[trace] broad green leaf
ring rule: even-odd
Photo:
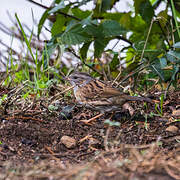
[[[84,26],[86,27],[84,29],[87,33],[88,34],[94,37],[99,37],[104,38],[104,33],[102,32],[102,28],[98,25],[91,24],[91,25]]]
[[[120,61],[119,63],[118,53],[114,54],[114,56],[112,60],[109,65],[110,66],[110,70],[113,71],[117,69],[117,65],[119,65]]]
[[[95,39],[94,44],[94,51],[95,49],[94,54],[95,57],[100,57],[102,53],[104,50],[104,49],[108,43],[109,41],[109,39],[105,39],[104,37],[104,39],[100,38],[96,38],[98,39]]]
[[[87,10],[85,11],[82,10],[76,7],[76,8],[71,9],[72,12],[74,16],[80,19],[84,19],[91,15],[92,12]]]
[[[86,18],[84,19],[79,23],[85,26],[88,25],[96,25],[97,27],[98,23],[97,20],[92,20],[92,14],[91,14]]]
[[[62,32],[63,31],[63,27],[66,21],[66,18],[62,15],[58,14],[56,18],[56,22],[54,23],[51,30],[52,36],[54,36]]]
[[[120,22],[123,26],[124,27],[127,29],[130,29],[131,27],[132,20],[131,13],[131,12],[127,13],[126,13],[121,16]]]
[[[90,41],[91,42],[84,43],[81,49],[80,48],[80,53],[81,57],[83,60],[87,58],[87,54],[89,47],[92,42]]]
[[[140,4],[139,11],[140,14],[144,20],[148,23],[150,23],[154,15],[154,10],[150,2],[148,1],[150,0],[146,0],[144,1]]]
[[[103,13],[102,12],[102,16],[104,19],[113,20],[117,20],[115,21],[119,22],[121,18],[124,14],[125,13],[117,13],[111,12],[113,13],[107,12]]]
[[[144,30],[145,32],[146,28],[149,28],[149,26],[147,27],[146,23],[145,22],[140,15],[136,15],[135,17],[131,18],[131,23],[130,30],[133,31],[135,32],[133,33],[139,33],[144,36]],[[139,39],[142,40],[142,38]]]
[[[64,0],[62,0],[57,6],[53,8],[48,12],[49,14],[54,13],[61,9],[65,8]]]
[[[134,0],[134,4],[135,10],[136,15],[140,14],[143,19],[149,24],[151,22],[152,18],[154,15],[154,10],[150,2],[148,1],[150,0]]]
[[[101,25],[100,23],[100,27],[102,30],[103,35],[106,37],[118,36],[126,33],[127,31],[120,25],[121,24],[116,21],[112,20],[106,20],[108,21],[104,21]]]
[[[134,4],[136,16],[139,12],[140,6],[140,4],[144,1],[146,0],[144,0],[134,0]]]
[[[101,6],[101,12],[105,12],[105,11],[110,9],[111,7],[111,0],[103,0]]]
[[[73,26],[69,29],[67,30],[69,31],[65,31],[61,36],[61,39],[64,44],[73,45],[80,44],[84,42],[87,42],[91,40],[91,38],[85,31],[81,24],[77,24]]]
[[[37,32],[38,39],[41,32],[43,25],[45,21],[49,15],[49,13],[48,15],[49,9],[47,9],[43,14],[41,17],[41,18],[38,24],[38,34]]]
[[[70,20],[72,21],[68,22],[68,26],[67,24],[65,32],[66,31],[67,32],[68,31],[76,25],[78,24],[78,21],[74,20]]]

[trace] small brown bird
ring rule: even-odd
[[[73,72],[67,79],[74,87],[73,89],[75,97],[78,103],[83,105],[94,110],[100,111],[101,113],[110,112],[116,111],[120,109],[126,102],[131,101],[143,101],[152,103],[152,100],[148,98],[142,97],[140,97],[130,96],[122,92],[118,89],[113,87],[110,85],[102,81],[96,79],[90,76],[89,74],[81,72]]]

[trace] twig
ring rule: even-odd
[[[74,16],[64,13],[60,11],[58,11],[58,13],[65,16],[65,17],[69,17],[79,21],[80,21],[82,20]],[[26,0],[37,5],[45,9],[49,9],[50,11],[51,8],[36,2],[32,0]]]
[[[140,60],[142,61],[144,54],[144,52],[146,48],[147,42],[149,38],[150,33],[152,28],[153,22],[154,24],[154,19],[152,19],[151,22],[147,36],[145,42],[141,56]]]
[[[31,117],[21,116],[14,116],[5,118],[6,120],[19,119],[28,120],[32,120],[37,121],[42,123],[43,121],[43,120]]]
[[[58,161],[60,160],[60,159],[56,157],[54,152],[52,151],[50,147],[46,146],[44,146],[47,151],[50,152],[50,153],[53,158],[54,159]]]
[[[123,81],[122,79],[118,84],[118,86],[123,82],[128,79],[128,78],[133,76],[134,75],[138,72],[139,72],[144,69],[148,67],[150,65],[145,65],[147,66],[143,66],[142,68],[136,70],[134,73],[130,74],[124,78],[123,77]],[[141,62],[141,64],[139,66],[143,64]]]
[[[83,59],[74,52],[75,51],[69,48],[66,49],[76,57],[79,59],[81,59],[81,62],[86,66],[95,72],[96,72],[101,75],[103,75],[103,73],[102,73],[93,67],[85,63],[87,62],[83,61],[85,60]]]

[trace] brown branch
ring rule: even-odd
[[[60,11],[56,12],[66,17],[69,17],[79,21],[80,21],[82,20],[74,16],[64,13]],[[50,11],[51,8],[36,2],[32,0],[26,0],[37,5],[45,9],[49,9]]]

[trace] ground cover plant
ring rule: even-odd
[[[76,1],[56,0],[48,7],[36,1],[28,0],[45,10],[37,26],[37,32],[32,31],[22,22],[18,14],[11,18],[14,23],[14,31],[0,23],[0,30],[12,36],[12,42],[16,39],[21,41],[24,52],[18,52],[10,46],[0,42],[6,48],[6,52],[0,52],[1,63],[5,70],[1,72],[0,85],[0,179],[132,179],[180,179],[180,69],[180,59],[179,2],[175,0],[134,0],[127,11],[118,8],[121,1],[94,1],[90,0]],[[78,105],[72,91],[72,86],[64,79],[74,71],[79,71],[88,73],[93,77],[106,82],[126,93],[131,95],[148,97],[153,100],[153,104],[142,102],[131,102],[114,114],[108,113],[96,119],[89,125],[83,122],[96,116],[99,112]],[[41,38],[46,30],[51,34],[51,39]],[[49,22],[48,27],[45,23]]]

